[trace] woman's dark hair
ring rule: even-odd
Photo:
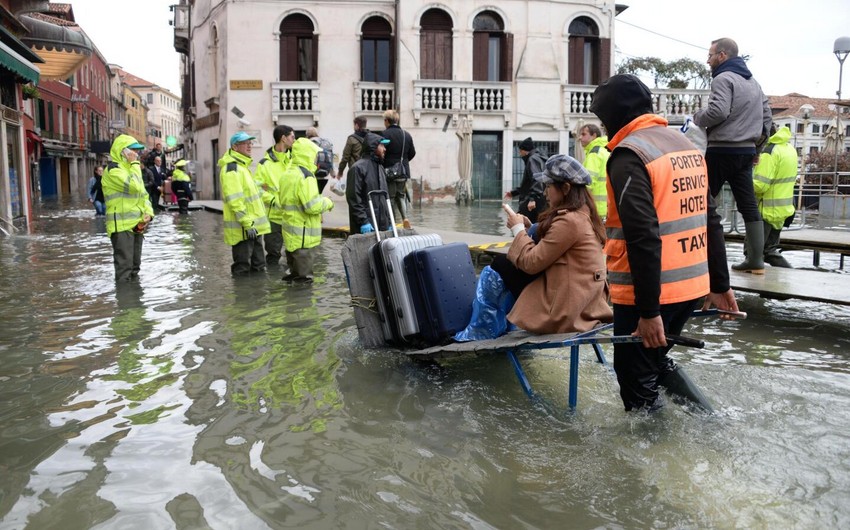
[[[550,204],[548,208],[539,216],[538,223],[539,223],[537,232],[540,238],[544,237],[546,233],[551,226],[557,211],[561,210],[574,211],[578,210],[583,206],[587,206],[590,216],[591,223],[594,232],[600,243],[604,245],[606,238],[606,234],[604,225],[599,215],[593,198],[589,190],[586,186],[578,185],[572,185],[566,182],[552,185],[558,185],[564,194],[564,200],[559,204]]]

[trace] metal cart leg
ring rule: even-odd
[[[577,405],[578,381],[579,346],[574,344],[571,348],[569,374],[569,406],[571,410],[575,409]]]

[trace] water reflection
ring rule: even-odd
[[[44,211],[35,234],[0,239],[0,348],[5,362],[0,367],[0,528],[375,528],[549,528],[566,523],[572,527],[780,527],[847,526],[850,516],[845,500],[850,490],[850,441],[845,429],[850,419],[850,316],[845,308],[807,302],[766,300],[741,294],[741,305],[751,316],[744,322],[692,321],[686,332],[706,338],[705,350],[676,350],[675,356],[716,404],[719,414],[706,418],[673,406],[654,416],[623,414],[614,377],[585,352],[580,369],[579,409],[573,416],[556,416],[528,402],[505,358],[485,355],[432,364],[413,363],[397,351],[360,348],[339,263],[341,240],[326,239],[316,267],[315,285],[291,288],[280,282],[281,270],[245,280],[229,277],[230,250],[223,244],[219,216],[203,213],[157,216],[146,239],[140,284],[117,291],[112,277],[111,246],[89,210],[65,204]],[[495,202],[492,207],[441,205],[414,210],[413,221],[438,228],[501,234],[504,221]],[[566,363],[555,354],[522,359],[535,389],[563,408],[566,404]]]

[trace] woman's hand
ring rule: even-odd
[[[507,221],[506,225],[509,229],[516,225],[520,224],[524,226],[530,226],[529,220],[523,215],[516,213],[507,215]]]

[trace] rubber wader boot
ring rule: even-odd
[[[788,262],[781,254],[779,245],[781,232],[781,228],[778,230],[766,222],[764,222],[765,244],[764,261],[773,267],[788,268],[792,268]]]
[[[793,268],[787,260],[779,253],[769,254],[764,257],[764,261],[774,267],[785,268]]]
[[[714,410],[709,401],[681,367],[677,367],[674,371],[668,373],[659,384],[665,387],[668,394],[681,397],[690,401],[707,412],[713,412]]]
[[[746,236],[745,240],[746,256],[745,260],[741,263],[732,265],[732,269],[736,271],[746,272],[760,275],[764,274],[764,262],[763,258],[764,244],[764,228],[762,220],[745,223]]]

